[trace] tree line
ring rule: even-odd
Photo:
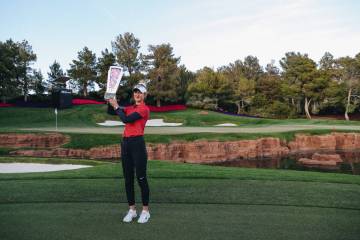
[[[110,66],[117,65],[122,66],[125,72],[123,85],[118,90],[119,99],[129,99],[131,95],[131,87],[140,80],[148,81],[149,100],[158,106],[162,104],[183,102],[192,107],[268,117],[295,117],[303,115],[310,119],[313,114],[329,113],[344,114],[345,119],[349,120],[349,114],[359,110],[360,104],[359,98],[360,86],[360,53],[352,57],[344,57],[336,58],[327,51],[318,63],[311,59],[308,55],[297,52],[288,52],[279,62],[280,70],[273,61],[264,67],[260,65],[257,57],[249,56],[220,67],[216,69],[205,67],[195,72],[188,70],[185,66],[180,64],[180,57],[175,56],[172,46],[168,43],[148,46],[147,53],[140,53],[140,40],[131,33],[127,32],[118,36],[111,42],[112,50],[104,49],[99,57],[86,46],[77,53],[77,58],[70,63],[68,71],[64,71],[56,60],[49,67],[46,81],[41,72],[32,68],[32,64],[36,61],[36,55],[27,41],[15,42],[10,39],[4,42],[0,42],[0,93],[3,101],[10,98],[21,95],[26,101],[30,92],[40,95],[55,88],[64,87],[64,83],[60,78],[68,75],[70,79],[70,87],[84,97],[89,96],[89,88],[93,93],[95,84],[99,85],[98,96],[105,94],[107,73]]]

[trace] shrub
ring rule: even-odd
[[[269,117],[273,117],[288,118],[296,116],[296,110],[292,108],[287,104],[276,100],[270,105],[266,108],[264,113]]]

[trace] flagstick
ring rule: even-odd
[[[58,131],[58,123],[57,114],[58,116],[57,108],[55,108],[56,122],[56,131]]]

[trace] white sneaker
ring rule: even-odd
[[[138,223],[144,223],[148,222],[148,221],[150,218],[150,213],[148,211],[144,211],[144,209],[141,213],[141,214],[138,220]]]
[[[129,209],[128,213],[126,215],[123,219],[123,222],[127,222],[128,223],[132,221],[134,217],[135,219],[137,216],[136,210]]]

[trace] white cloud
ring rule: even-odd
[[[69,37],[57,45],[47,44],[38,44],[42,41],[32,41],[35,51],[38,55],[38,61],[34,67],[41,67],[44,75],[48,71],[48,67],[55,59],[59,61],[64,69],[68,69],[71,61],[84,46],[88,46],[99,55],[101,50],[106,47],[111,49],[110,43],[116,35],[128,31],[132,32],[141,40],[142,50],[146,53],[147,45],[168,42],[174,47],[175,54],[181,57],[182,63],[192,70],[196,70],[208,66],[216,68],[247,56],[252,55],[257,56],[263,67],[273,59],[278,61],[289,51],[297,51],[309,54],[315,61],[319,60],[325,51],[329,51],[336,57],[348,55],[353,56],[360,51],[359,47],[360,37],[360,24],[354,22],[354,18],[359,21],[359,17],[348,13],[344,7],[350,1],[294,0],[276,0],[272,1],[262,0],[245,1],[229,0],[207,0],[201,1],[186,0],[173,4],[169,4],[168,9],[151,9],[142,12],[147,14],[124,18],[123,14],[119,14],[116,9],[109,6],[96,8],[96,4],[92,7],[97,11],[100,19],[105,19],[101,27],[91,29],[92,35],[81,36],[73,39],[78,33],[74,31],[68,32]],[[39,36],[42,40],[45,36]],[[157,14],[158,10],[162,14]]]
[[[316,62],[328,50],[336,56],[353,55],[360,49],[356,49],[360,40],[360,34],[354,30],[351,20],[338,14],[333,6],[321,6],[315,1],[303,0],[301,1],[280,1],[270,4],[264,4],[260,7],[254,8],[241,8],[237,14],[216,18],[206,22],[195,23],[190,27],[186,26],[173,32],[173,43],[176,53],[182,57],[182,62],[191,69],[195,70],[207,65],[215,68],[238,59],[242,59],[248,55],[256,55],[260,60],[261,64],[266,65],[271,59],[280,60],[287,51],[298,51],[309,54]]]

